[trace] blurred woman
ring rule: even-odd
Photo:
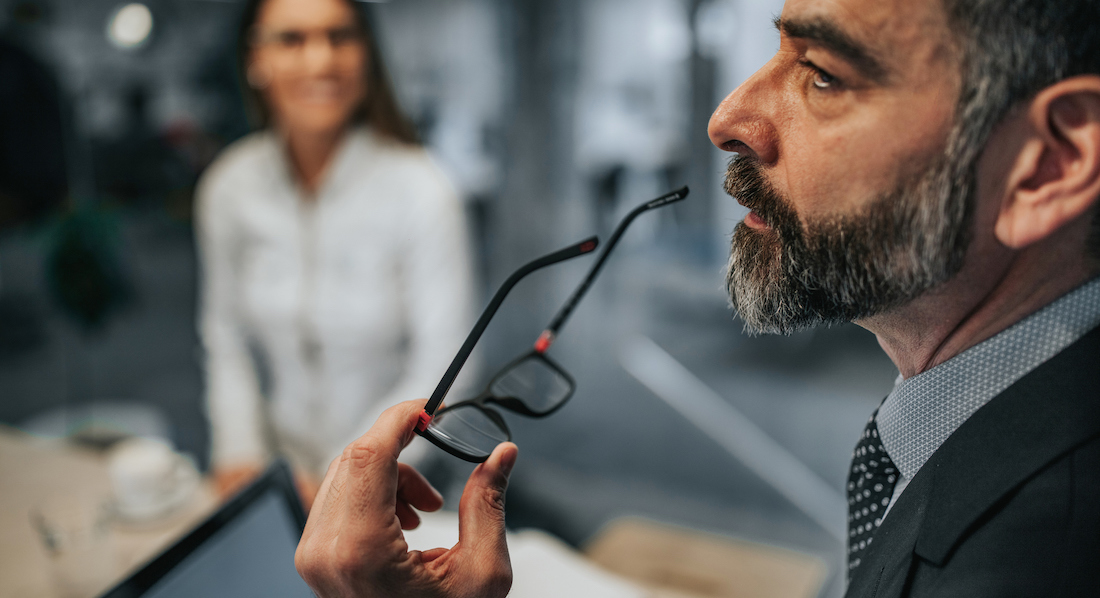
[[[240,70],[262,128],[226,149],[204,175],[198,189],[197,222],[203,269],[200,328],[206,350],[207,406],[211,429],[212,468],[217,486],[225,495],[258,473],[272,452],[285,455],[300,474],[305,498],[310,499],[330,460],[369,426],[383,409],[403,399],[428,396],[468,331],[472,288],[463,208],[449,184],[416,142],[412,128],[401,114],[366,19],[351,0],[251,0],[244,11],[239,42]]]

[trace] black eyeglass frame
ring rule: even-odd
[[[562,366],[544,354],[533,350],[515,359],[500,369],[481,394],[474,397],[440,409],[437,414],[475,404],[484,408],[489,404],[495,404],[525,416],[535,418],[544,417],[552,414],[561,408],[571,397],[576,388],[575,380]],[[562,377],[563,381],[568,384],[569,390],[561,400],[553,407],[544,411],[534,411],[521,399],[511,396],[499,396],[492,392],[492,388],[518,365],[530,359],[540,360]]]
[[[504,366],[493,378],[482,393],[475,397],[440,409],[438,415],[460,408],[477,408],[505,433],[506,440],[511,440],[511,433],[500,413],[489,406],[493,404],[529,417],[539,418],[549,416],[565,405],[575,392],[576,384],[572,376],[545,354],[555,340],[559,331],[587,291],[625,230],[636,217],[645,211],[680,201],[687,197],[689,189],[685,186],[638,206],[624,217],[613,232],[607,244],[588,273],[536,341],[533,349]],[[421,414],[415,432],[448,453],[466,461],[476,463],[484,462],[489,455],[475,455],[454,447],[436,436],[429,426],[446,393],[490,320],[507,294],[519,279],[539,268],[580,255],[576,253],[552,259],[590,243],[594,244],[587,251],[594,250],[597,239],[593,238],[538,259],[520,268],[504,283],[485,310]],[[513,397],[497,397],[492,392],[493,385],[521,363],[531,358],[542,360],[569,383],[569,392],[555,406],[544,412],[534,412],[520,399]]]
[[[521,279],[538,269],[594,251],[598,245],[598,237],[591,237],[581,242],[536,259],[522,266],[506,279],[486,307],[440,381],[420,415],[418,423],[415,429],[416,433],[452,455],[471,462],[482,462],[488,457],[468,454],[458,450],[436,436],[428,427],[434,415],[472,351],[477,342],[509,292]],[[496,412],[493,422],[503,421]]]
[[[576,383],[573,377],[559,364],[546,355],[532,350],[504,366],[494,377],[479,395],[452,405],[446,406],[436,412],[433,417],[440,417],[445,413],[460,409],[477,409],[487,416],[504,434],[507,440],[511,440],[512,434],[503,417],[493,406],[497,406],[531,418],[540,418],[550,416],[559,410],[569,401],[576,389]],[[492,391],[497,382],[509,374],[518,365],[530,359],[540,360],[557,373],[568,386],[568,392],[551,408],[541,412],[532,410],[522,399],[510,396],[499,396]],[[463,460],[478,463],[488,458],[464,452],[437,438],[434,433],[424,434],[417,430],[419,434],[444,451]]]

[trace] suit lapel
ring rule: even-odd
[[[1100,329],[1096,329],[1032,372],[974,413],[930,458],[898,499],[874,537],[874,546],[855,573],[846,596],[855,597],[901,597],[914,554],[939,567],[947,562],[957,544],[988,509],[1051,461],[1100,432]]]
[[[925,475],[923,467],[892,507],[873,537],[873,549],[866,552],[862,563],[853,576],[846,593],[847,597],[865,597],[900,596],[913,556],[913,549],[928,513],[932,476]]]
[[[1100,432],[1100,333],[1099,329],[1091,332],[1048,362],[1030,373],[978,411],[941,447],[925,466],[934,477],[926,520],[915,547],[917,554],[935,565],[944,565],[959,540],[991,506],[1053,460]]]

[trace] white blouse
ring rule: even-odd
[[[329,461],[366,430],[384,409],[400,401],[429,396],[467,334],[471,321],[473,288],[466,226],[462,206],[452,187],[423,150],[399,145],[357,128],[342,143],[313,201],[307,201],[290,170],[281,138],[269,131],[255,133],[230,146],[204,174],[197,191],[197,234],[203,268],[200,331],[206,350],[206,405],[212,433],[211,462],[215,467],[266,459],[273,450],[287,456],[293,464],[323,475]]]

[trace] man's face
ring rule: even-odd
[[[722,102],[710,121],[709,134],[715,145],[740,155],[730,166],[726,189],[752,211],[734,233],[729,280],[731,297],[750,328],[760,331],[784,332],[819,323],[864,318],[904,302],[956,273],[965,250],[967,202],[972,164],[953,164],[947,147],[956,132],[955,115],[961,80],[960,57],[938,0],[788,0],[780,19],[781,48],[771,61]]]

